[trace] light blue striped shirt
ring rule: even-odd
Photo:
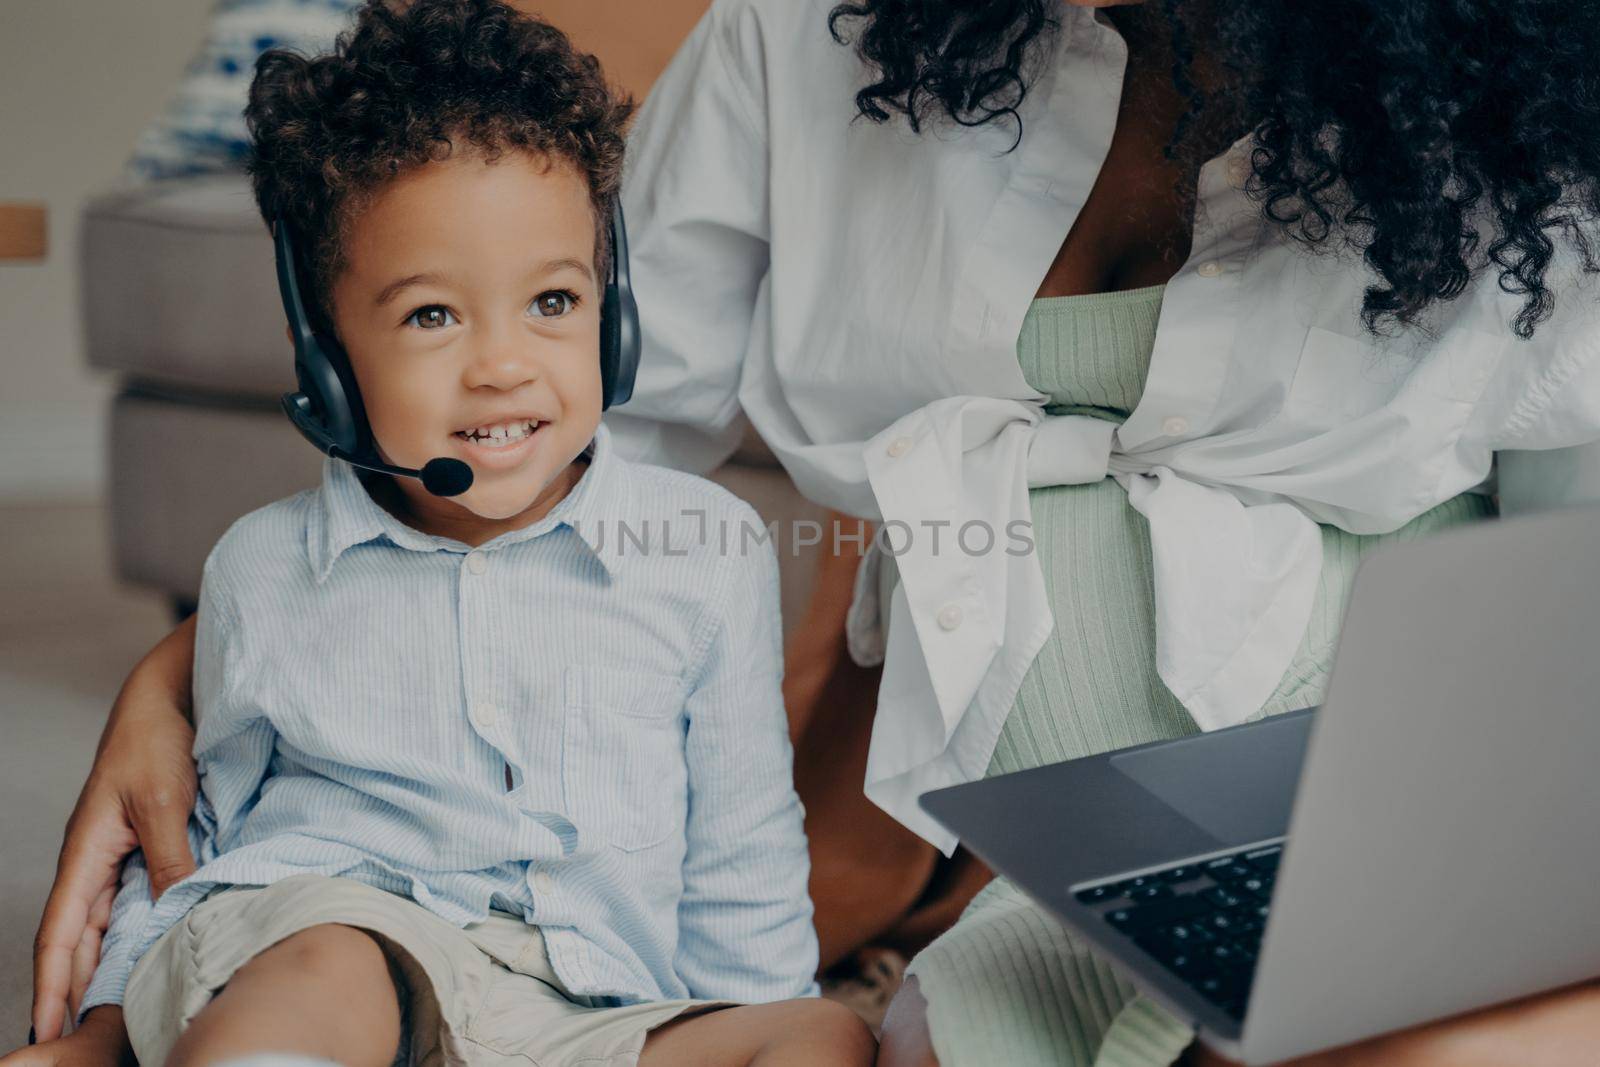
[[[189,832],[201,867],[152,905],[141,856],[129,861],[97,970],[81,1009],[119,1001],[135,961],[215,885],[265,885],[301,872],[340,875],[409,897],[449,921],[466,925],[501,907],[542,928],[556,972],[574,993],[625,1002],[690,996],[756,1002],[813,994],[817,951],[807,887],[809,864],[780,689],[782,666],[776,556],[754,509],[707,480],[618,457],[602,425],[579,483],[542,521],[473,549],[407,528],[372,501],[351,467],[329,460],[322,486],[245,516],[221,539],[206,563],[199,610],[194,685],[200,791]]]

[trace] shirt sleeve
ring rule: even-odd
[[[630,134],[622,196],[629,231],[631,276],[641,319],[643,350],[632,400],[606,417],[621,455],[703,474],[723,463],[737,447],[744,428],[738,397],[743,363],[768,268],[768,162],[761,32],[749,5],[719,2],[704,16],[651,91]]]
[[[1538,451],[1571,448],[1600,441],[1600,308],[1581,301],[1577,293],[1564,293],[1555,318],[1540,325],[1530,341],[1513,341],[1505,362],[1506,373],[1515,385],[1503,391],[1508,407],[1490,441],[1495,450]],[[1493,404],[1488,409],[1492,416],[1499,414]]]
[[[1532,340],[1512,342],[1502,372],[1510,385],[1489,395],[1500,397],[1500,411],[1495,404],[1488,405],[1489,425],[1495,428],[1485,435],[1496,460],[1496,483],[1500,514],[1508,516],[1586,503],[1600,503],[1600,309],[1570,290],[1558,297],[1555,317],[1539,326]],[[1470,425],[1464,437],[1470,442],[1474,428]]]
[[[781,689],[782,662],[777,561],[769,541],[730,561],[733,573],[721,600],[722,609],[688,702],[689,807],[677,971],[694,997],[760,1002],[814,995],[818,949],[808,891],[809,861],[801,804],[793,786],[793,758]]]
[[[1498,489],[1500,512],[1504,517],[1581,504],[1600,504],[1600,442],[1588,445],[1537,451],[1504,451],[1498,454]]]
[[[274,734],[268,722],[244,710],[236,700],[238,629],[217,575],[214,552],[203,575],[197,615],[193,693],[197,731],[195,750],[200,781],[195,806],[187,827],[190,848],[199,867],[217,857],[219,837],[231,832],[256,799],[273,750]],[[142,851],[135,851],[126,862],[98,963],[79,1010],[79,1021],[94,1006],[122,1003],[133,967],[175,917],[174,906],[198,899],[191,886],[169,888],[159,901],[151,901],[150,881]]]

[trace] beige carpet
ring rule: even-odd
[[[159,597],[121,587],[112,579],[104,512],[99,506],[0,505],[0,1054],[26,1042],[31,999],[31,942],[53,872],[63,827],[91,761],[100,726],[125,673],[168,627],[167,607]]]

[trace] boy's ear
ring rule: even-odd
[[[286,322],[285,327],[285,336],[292,350],[294,346],[294,335],[292,326]]]

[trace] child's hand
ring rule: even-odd
[[[119,1006],[105,1005],[93,1009],[86,1015],[81,1026],[65,1037],[25,1047],[0,1058],[0,1067],[131,1067],[135,1062],[123,1022],[122,1010]]]

